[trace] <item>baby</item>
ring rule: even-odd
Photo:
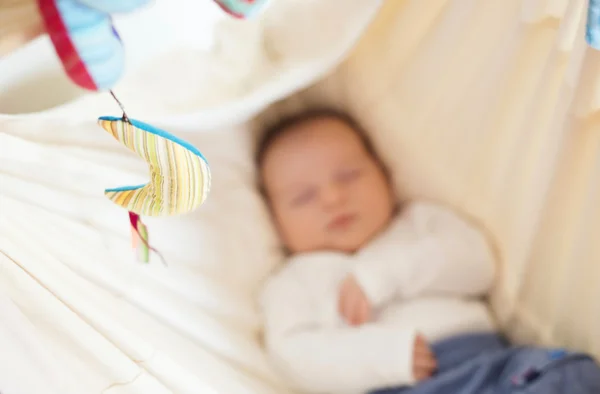
[[[267,281],[261,299],[265,320],[265,343],[275,365],[295,388],[314,393],[365,393],[377,390],[381,393],[479,394],[501,383],[490,378],[490,371],[509,360],[527,361],[535,351],[531,349],[526,358],[517,350],[508,348],[496,334],[496,326],[482,298],[492,286],[495,270],[494,255],[484,235],[475,226],[443,206],[425,202],[414,202],[398,205],[388,173],[360,126],[347,115],[331,110],[315,110],[286,119],[268,130],[259,146],[257,160],[262,187],[289,258],[283,267]],[[600,390],[600,374],[594,368],[594,386]],[[483,355],[498,355],[474,362]],[[542,394],[555,393],[546,387]],[[521,370],[514,366],[516,376]],[[568,394],[581,393],[572,389]],[[586,394],[597,391],[580,391]]]

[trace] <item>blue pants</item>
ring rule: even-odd
[[[584,354],[568,352],[560,349],[544,349],[529,347],[510,347],[500,337],[490,334],[473,334],[448,339],[432,345],[432,349],[438,360],[438,371],[433,377],[412,387],[401,387],[377,390],[371,394],[600,394],[600,368],[593,359]]]

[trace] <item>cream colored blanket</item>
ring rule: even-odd
[[[226,20],[217,28],[217,44],[210,52],[169,50],[128,76],[117,89],[131,116],[157,124],[194,143],[207,156],[214,172],[214,187],[208,202],[193,215],[148,221],[152,243],[167,256],[168,269],[155,262],[147,266],[132,261],[126,213],[102,197],[103,187],[147,180],[144,166],[94,124],[98,115],[119,114],[109,96],[89,95],[42,113],[0,117],[0,373],[1,393],[286,393],[260,349],[260,319],[252,300],[259,283],[279,261],[277,242],[262,201],[254,188],[252,162],[252,127],[270,117],[315,102],[329,102],[351,110],[364,122],[392,169],[402,197],[425,197],[444,201],[480,221],[497,242],[502,273],[491,304],[500,321],[515,340],[566,345],[600,354],[600,242],[600,53],[586,47],[583,37],[585,0],[505,0],[499,3],[464,0],[396,0],[385,2],[370,0],[276,0],[261,20],[247,24]],[[290,99],[265,110],[276,100],[292,95]]]
[[[147,64],[136,64],[116,89],[130,116],[163,126],[195,144],[209,160],[213,171],[213,189],[208,201],[195,215],[147,221],[152,244],[164,254],[170,266],[166,269],[156,260],[148,266],[133,261],[126,213],[102,197],[104,188],[116,182],[146,182],[148,174],[143,164],[94,124],[97,116],[120,113],[109,95],[87,95],[38,113],[0,116],[0,393],[72,393],[214,393],[286,392],[264,358],[258,338],[261,321],[254,307],[254,290],[278,260],[278,250],[268,217],[253,184],[250,118],[273,102],[313,82],[340,63],[378,11],[380,1],[344,0],[277,0],[259,20],[244,22],[224,18],[216,27],[214,45],[207,50],[180,46],[156,54]],[[6,60],[14,79],[27,78],[35,56],[22,56],[17,52]],[[27,95],[18,92],[11,83],[11,100],[28,100]],[[46,38],[32,44],[42,52],[50,48]],[[45,99],[42,87],[30,100]]]

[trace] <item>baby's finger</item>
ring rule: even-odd
[[[363,297],[362,298],[362,303],[364,310],[365,316],[365,320],[367,320],[367,321],[371,319],[371,306],[367,298]]]
[[[355,296],[350,292],[349,292],[346,297],[344,306],[346,319],[347,322],[352,325],[356,325],[360,324],[361,316],[361,311],[358,303]]]
[[[431,370],[433,370],[437,369],[437,362],[434,357],[416,357],[414,361],[415,367],[420,368]]]
[[[364,317],[364,311],[360,303],[361,302],[354,297],[353,297],[351,302],[352,318],[352,324],[354,325],[358,325],[362,324]]]
[[[346,311],[344,316],[347,323],[351,325],[354,325],[356,320],[356,313],[351,305],[347,304],[345,310]]]
[[[363,306],[364,310],[363,311],[364,315],[363,319],[363,323],[365,323],[371,320],[372,316],[371,313],[371,308],[369,302],[366,300],[363,301]]]
[[[355,323],[356,324],[361,325],[359,324],[364,324],[368,319],[368,306],[363,302],[358,301],[356,305],[356,309],[357,319]]]
[[[414,376],[417,381],[421,381],[431,377],[433,372],[429,369],[425,368],[415,368],[414,371]]]
[[[348,298],[345,293],[342,292],[338,303],[338,309],[339,313],[344,320],[348,322],[350,321],[351,317],[351,312],[349,306]]]
[[[424,348],[418,348],[417,346],[414,350],[414,355],[415,359],[432,359],[433,357],[433,355],[428,349]]]
[[[417,355],[428,357],[432,357],[434,356],[433,353],[430,348],[425,345],[417,346],[419,345],[417,345],[414,350],[416,356]]]

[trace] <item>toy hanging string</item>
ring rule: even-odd
[[[147,228],[137,213],[128,210],[132,234],[132,247],[136,252],[138,260],[145,262],[149,262],[150,252],[151,251],[158,255],[164,265],[167,266],[166,260],[159,251],[149,245],[149,238]],[[123,105],[118,99],[112,90],[109,90],[110,94],[119,106],[122,112],[122,120],[130,124],[130,122]]]
[[[122,112],[122,117],[124,121],[129,122],[129,118],[127,117],[126,112],[123,105],[118,99],[112,90],[109,90],[110,93],[113,98],[116,102],[120,108]]]

